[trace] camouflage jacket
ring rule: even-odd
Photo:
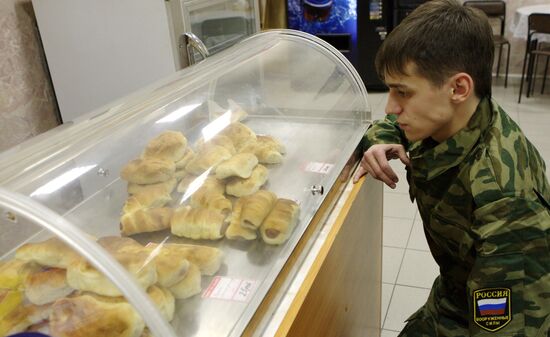
[[[435,317],[443,316],[455,320],[468,329],[471,336],[489,335],[546,337],[550,326],[550,186],[545,175],[545,163],[536,149],[527,139],[513,120],[492,100],[486,98],[481,101],[467,126],[445,142],[439,144],[430,139],[409,143],[391,115],[373,124],[364,137],[364,150],[373,144],[403,144],[409,153],[412,165],[407,170],[411,200],[416,199],[430,249],[440,268],[440,275],[434,286],[435,298],[431,297],[426,306]]]

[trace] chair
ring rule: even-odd
[[[548,59],[550,56],[550,49],[542,48],[537,39],[538,34],[550,34],[550,14],[537,13],[529,14],[528,21],[528,31],[526,49],[523,65],[518,103],[520,103],[523,89],[524,78],[528,82],[526,96],[529,97],[530,92],[532,92],[534,85],[534,70],[536,62],[539,56],[546,56],[547,60],[546,61],[542,91],[544,90],[545,81],[548,68]],[[525,73],[527,67],[527,75]]]
[[[465,1],[463,5],[476,8],[482,11],[490,18],[495,18],[500,20],[500,34],[496,34],[493,36],[495,48],[498,46],[499,50],[498,62],[497,63],[496,77],[498,78],[499,74],[502,51],[503,46],[506,45],[507,49],[506,70],[505,75],[505,89],[507,85],[510,55],[510,42],[504,37],[505,29],[506,7],[506,3],[503,1],[493,1],[475,0],[473,1]]]

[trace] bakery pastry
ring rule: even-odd
[[[156,194],[158,195],[171,194],[175,187],[176,187],[177,181],[174,177],[164,182],[153,184],[149,184],[143,185],[141,184],[129,183],[127,188],[128,194],[132,195],[141,194]]]
[[[193,208],[190,206],[185,206],[176,209],[171,219],[171,230],[172,234],[197,240],[200,239],[207,239],[214,240],[222,238],[223,234],[222,230],[224,225],[225,216],[221,213],[207,208]]]
[[[66,268],[73,262],[79,258],[79,255],[66,244],[55,236],[45,241],[36,243],[27,243],[18,248],[17,248],[15,256],[17,259],[29,262],[35,262],[43,266],[61,268]]]
[[[27,276],[24,282],[25,296],[32,304],[40,305],[50,303],[60,298],[67,296],[75,290],[69,286],[66,281],[66,269],[51,268],[31,274]]]
[[[203,150],[201,150],[185,167],[186,171],[192,174],[199,175],[201,174],[210,168],[215,166],[221,162],[228,159],[232,156],[231,152],[224,147],[218,145],[206,146]]]
[[[170,194],[162,192],[157,194],[156,191],[151,191],[151,193],[144,192],[146,193],[133,194],[131,197],[136,199],[140,203],[141,207],[152,207],[150,208],[162,207],[171,202],[172,198]]]
[[[142,184],[153,184],[168,181],[174,177],[175,169],[175,163],[171,161],[154,158],[147,158],[143,159],[141,158],[130,161],[121,171],[121,178],[131,183]]]
[[[230,121],[231,119],[231,123],[239,122],[246,119],[248,116],[248,114],[238,103],[231,99],[228,99],[229,109],[231,116]]]
[[[183,158],[186,152],[187,140],[181,132],[173,131],[164,131],[159,135],[148,143],[143,153],[143,158],[156,158],[176,162]]]
[[[132,196],[130,196],[126,201],[122,209],[122,214],[130,213],[134,212],[145,207],[145,206],[140,203],[138,199]]]
[[[186,258],[178,255],[168,250],[162,249],[162,246],[157,246],[157,249],[144,248],[144,251],[148,253],[154,260],[157,272],[157,283],[164,287],[170,287],[182,280],[186,275],[188,271],[190,263]]]
[[[165,250],[189,261],[189,262],[198,266],[202,274],[207,275],[214,275],[220,268],[223,258],[223,252],[218,248],[199,245],[180,244],[172,243],[157,244],[155,243],[148,243],[145,248],[150,250],[159,248]]]
[[[123,214],[120,220],[121,235],[131,235],[141,233],[158,231],[170,228],[170,220],[173,212],[172,208],[162,207],[157,208],[143,208],[133,212]]]
[[[183,156],[181,159],[175,162],[176,168],[176,170],[180,170],[184,168],[188,163],[190,161],[194,158],[196,154],[195,153],[192,148],[188,147],[187,147]]]
[[[249,128],[245,125],[239,122],[235,122],[228,125],[226,128],[222,130],[220,134],[229,137],[234,145],[238,152],[241,152],[240,149],[241,146],[251,141],[256,139],[256,134]]]
[[[178,185],[177,187],[177,191],[180,193],[185,193],[189,187],[191,183],[193,183],[199,176],[196,175],[186,174],[181,180]]]
[[[282,154],[278,151],[272,146],[264,142],[264,143],[259,142],[255,139],[244,144],[239,148],[239,152],[246,152],[253,153],[257,157],[259,162],[263,164],[276,164],[281,163],[283,159]]]
[[[120,290],[102,273],[94,268],[89,262],[81,258],[78,262],[71,264],[67,270],[67,281],[70,286],[81,291],[90,291],[100,295],[111,296],[121,296]],[[144,289],[146,289],[157,282],[157,275],[155,263],[151,260],[146,252],[135,251],[130,253],[126,252],[118,252],[111,255],[133,276],[138,284]]]
[[[28,304],[24,305],[21,305],[10,311],[7,315],[0,319],[0,336],[9,336],[9,335],[25,331],[29,327],[34,324],[41,322],[49,317],[51,310],[51,305],[45,305],[39,306],[32,304]]]
[[[201,195],[206,194],[214,193],[215,194],[223,194],[225,190],[225,186],[223,182],[215,177],[204,174],[191,181],[185,189],[184,200],[191,196],[197,199],[201,197]]]
[[[241,218],[243,203],[247,197],[243,197],[238,199],[234,206],[233,211],[231,217],[230,223],[225,233],[225,235],[228,239],[235,240],[241,239],[246,240],[252,240],[256,239],[257,235],[255,229],[244,228],[241,224]]]
[[[66,298],[56,301],[52,307],[52,311],[50,317],[50,328],[52,336],[61,337],[90,337],[94,336],[109,337],[139,337],[143,331],[144,327],[144,323],[142,319],[130,304],[125,302],[105,302],[88,295],[70,298]]]
[[[175,307],[175,300],[174,296],[168,289],[154,285],[147,289],[147,293],[159,310],[162,315],[168,322],[172,321],[174,317]]]
[[[21,305],[23,301],[23,292],[19,290],[0,289],[0,320]]]
[[[270,148],[280,153],[281,154],[285,154],[286,152],[286,148],[278,140],[271,136],[267,135],[257,135],[257,143],[261,145],[265,145]]]
[[[262,238],[266,243],[275,245],[284,243],[288,239],[294,228],[298,220],[300,208],[296,202],[286,199],[278,199],[271,211],[260,227]]]
[[[203,193],[196,193],[191,196],[191,200],[190,205],[194,208],[206,208],[220,213],[226,217],[231,213],[232,208],[232,204],[230,200],[226,198],[223,194],[214,192],[207,192]]]
[[[231,139],[224,135],[220,134],[216,134],[211,138],[207,140],[200,138],[194,146],[200,151],[206,151],[209,147],[218,146],[224,147],[232,155],[236,154],[236,150],[234,145]]]
[[[98,239],[97,242],[100,245],[111,254],[122,253],[126,253],[124,252],[130,253],[138,251],[142,251],[146,248],[139,243],[135,240],[127,237],[107,236]]]
[[[33,262],[29,262],[22,260],[16,259],[5,261],[0,262],[0,289],[18,289],[22,287],[24,279],[30,274],[41,269],[39,265]]]
[[[248,178],[252,175],[252,171],[258,163],[257,157],[253,154],[244,152],[235,155],[229,159],[221,163],[217,166],[215,171],[215,175],[217,179],[224,179],[230,177],[236,176],[242,178]]]
[[[255,230],[260,227],[262,223],[272,209],[278,197],[272,192],[265,190],[261,190],[247,197],[245,202],[244,202],[240,219],[240,223],[243,227]]]
[[[257,165],[252,172],[251,177],[244,179],[235,177],[230,179],[226,186],[226,193],[237,197],[241,197],[245,196],[250,195],[258,191],[262,185],[264,185],[268,178],[268,171],[266,167],[262,165]]]
[[[190,264],[189,269],[185,277],[179,282],[172,286],[168,288],[175,298],[180,299],[184,299],[200,293],[202,289],[201,286],[201,273],[199,268],[195,264]]]

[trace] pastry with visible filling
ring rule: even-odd
[[[260,228],[262,239],[267,243],[276,245],[284,243],[288,239],[294,228],[298,220],[300,208],[298,204],[291,200],[281,198],[277,200],[272,210],[262,224]]]
[[[233,211],[231,215],[231,220],[226,232],[225,235],[228,239],[235,240],[241,239],[246,240],[253,240],[257,238],[256,230],[247,228],[241,226],[241,217],[243,205],[243,201],[247,198],[245,197],[238,199],[234,206]]]
[[[260,227],[264,220],[271,211],[274,205],[277,200],[277,196],[272,192],[265,190],[261,190],[249,196],[245,197],[246,201],[243,205],[240,221],[243,227],[255,230]]]

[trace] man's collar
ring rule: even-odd
[[[411,146],[410,151],[413,168],[413,175],[419,175],[423,177],[428,181],[436,177],[462,162],[466,159],[466,157],[477,143],[482,132],[487,129],[491,122],[493,113],[494,105],[489,98],[483,98],[478,105],[467,126],[445,141],[434,146],[434,141],[430,139],[418,142]]]

